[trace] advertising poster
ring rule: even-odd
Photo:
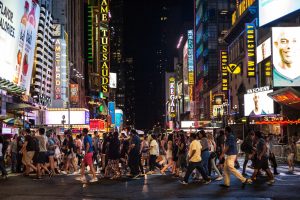
[[[263,115],[274,114],[274,101],[266,94],[273,92],[273,90],[256,90],[258,91],[253,91],[250,93],[244,95],[244,106],[245,116],[258,116]]]
[[[184,103],[184,112],[190,111],[190,106],[189,101],[190,103],[189,94],[188,77],[188,42],[186,42],[183,49],[183,85]]]
[[[247,60],[247,77],[255,77],[256,75],[256,43],[255,28],[255,24],[253,23],[248,23],[244,26],[246,26],[246,38],[247,48],[246,52]]]
[[[262,26],[280,18],[291,13],[300,9],[300,1],[298,0],[259,0],[259,26]]]
[[[213,105],[213,117],[218,118],[222,117],[224,114],[224,112],[223,105]]]
[[[109,84],[111,89],[112,88],[117,88],[117,74],[115,73],[110,73]]]
[[[115,124],[115,102],[108,102],[108,106],[109,114],[111,117],[111,124]]]
[[[299,57],[300,47],[300,27],[273,27],[272,30],[273,67],[273,87],[296,86],[300,86],[300,61]]]
[[[30,84],[32,72],[34,55],[40,12],[40,9],[38,5],[35,0],[1,0],[0,9],[0,42],[1,46],[6,48],[0,48],[0,64],[2,69],[6,69],[0,71],[0,77],[4,78],[18,85],[26,90],[27,96],[29,93]]]
[[[74,105],[78,104],[79,100],[79,93],[78,84],[70,84],[70,103]]]
[[[271,56],[271,38],[269,38],[266,40],[261,44],[257,47],[256,52],[257,64],[261,62],[270,56]]]

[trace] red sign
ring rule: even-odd
[[[90,122],[90,130],[104,130],[105,128],[105,122],[104,120],[96,119],[91,119]]]

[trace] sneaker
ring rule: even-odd
[[[210,183],[211,183],[211,179],[207,180],[202,183],[206,185]]]
[[[82,182],[86,182],[86,178],[80,176],[80,177],[75,178],[75,180],[81,181]]]
[[[220,184],[219,186],[225,188],[229,188],[230,186],[224,184]]]
[[[69,174],[65,171],[61,171],[60,173],[64,175],[65,175]]]
[[[216,181],[220,181],[224,179],[222,178],[224,177],[220,176],[215,179]]]
[[[98,180],[98,178],[94,178],[89,181],[91,183],[99,181]]]
[[[183,185],[188,185],[188,182],[182,181],[179,182]]]
[[[145,174],[149,175],[152,175],[153,173],[153,171],[150,171]]]
[[[52,178],[54,173],[53,173],[52,169],[49,174],[49,177]]]
[[[266,183],[269,185],[273,185],[275,182],[275,180],[273,179],[271,180],[270,180]]]
[[[133,179],[139,179],[139,175],[137,175],[132,178]]]

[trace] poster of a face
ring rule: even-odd
[[[274,101],[266,94],[273,92],[273,90],[268,90],[270,91],[266,91],[249,94],[245,94],[244,97],[244,106],[245,116],[265,115],[270,114],[274,114]]]
[[[273,67],[274,65],[273,74],[273,83],[274,87],[293,86],[300,86],[300,57],[300,27],[272,27],[272,36],[273,58]]]

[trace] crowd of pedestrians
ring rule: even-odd
[[[60,174],[68,174],[79,175],[76,179],[86,183],[86,171],[90,172],[92,177],[89,181],[96,182],[100,178],[120,179],[125,176],[135,179],[147,175],[159,174],[163,175],[170,174],[179,179],[182,184],[188,184],[191,179],[208,184],[212,181],[225,181],[219,185],[226,188],[230,187],[230,173],[242,182],[242,188],[254,181],[265,171],[268,178],[268,184],[273,184],[275,180],[273,176],[278,174],[276,160],[272,148],[271,136],[266,137],[259,131],[251,131],[240,146],[245,155],[242,172],[241,174],[237,169],[239,167],[237,159],[238,155],[237,141],[230,126],[214,135],[201,130],[187,134],[182,131],[165,134],[151,134],[140,137],[136,131],[132,130],[128,133],[124,132],[120,133],[116,132],[100,134],[96,131],[90,135],[89,129],[83,129],[81,134],[74,137],[70,130],[65,131],[64,135],[57,135],[52,131],[46,132],[43,127],[34,132],[29,129],[23,130],[20,134],[13,137],[8,150],[2,137],[0,137],[0,168],[3,177],[7,178],[7,172],[4,163],[4,153],[9,152],[11,160],[11,173],[23,173],[24,177],[34,173],[36,179],[42,179],[46,176],[50,177]],[[294,168],[293,162],[295,153],[295,144],[291,141],[288,147],[288,162],[291,172]],[[252,176],[246,174],[246,167],[251,160],[251,166],[254,170]],[[270,168],[269,160],[273,167],[273,174]]]

